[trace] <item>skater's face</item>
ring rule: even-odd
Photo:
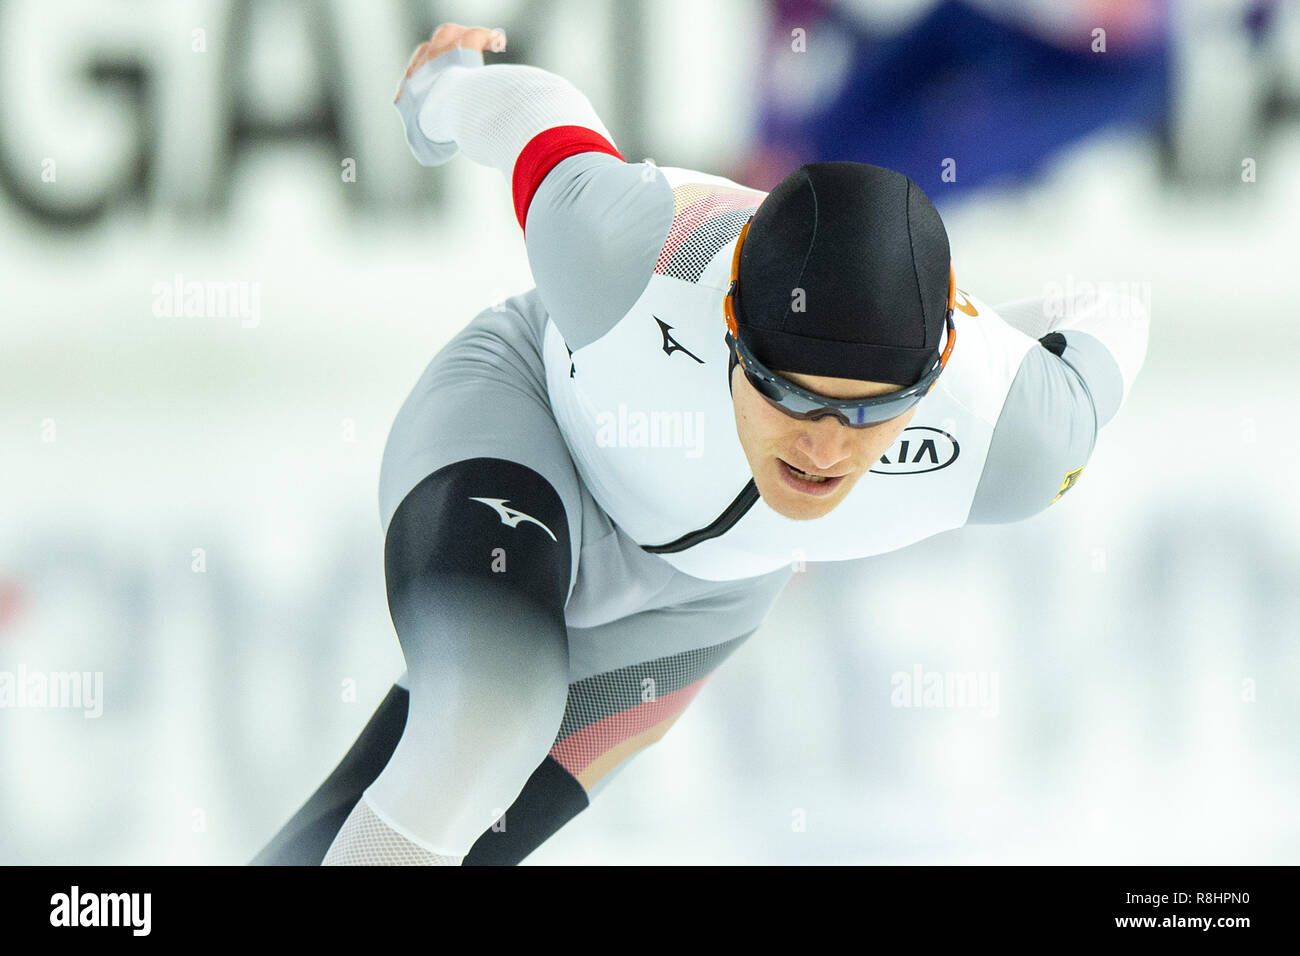
[[[810,421],[794,418],[769,403],[750,383],[739,364],[732,371],[732,392],[737,432],[761,496],[774,511],[794,520],[808,520],[824,516],[843,500],[859,478],[874,466],[912,419],[916,406],[895,418],[867,428],[849,427],[829,416]],[[772,370],[803,388],[835,400],[874,397],[902,389],[902,385],[790,373]],[[815,476],[831,476],[821,483],[798,476],[789,466]]]

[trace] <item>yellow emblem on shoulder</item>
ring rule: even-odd
[[[956,308],[970,316],[974,317],[978,315],[978,311],[969,299],[968,294],[963,290],[957,289],[954,303]]]
[[[1072,487],[1076,484],[1079,476],[1083,470],[1083,466],[1067,473],[1060,488],[1051,503],[1055,503],[1058,500]]]

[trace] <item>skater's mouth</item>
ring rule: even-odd
[[[823,475],[804,471],[779,458],[779,469],[786,484],[790,487],[805,494],[818,495],[824,495],[830,493],[843,479],[846,475]]]

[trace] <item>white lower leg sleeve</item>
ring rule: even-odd
[[[460,866],[464,857],[438,854],[423,847],[396,829],[378,815],[363,794],[343,825],[323,860],[322,865],[373,865],[384,866],[441,865]]]

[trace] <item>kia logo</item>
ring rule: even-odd
[[[959,454],[959,444],[955,438],[941,429],[925,426],[913,426],[905,429],[899,438],[881,458],[876,467],[870,469],[871,473],[892,475],[907,474],[919,474],[936,471],[946,467],[956,460]]]

